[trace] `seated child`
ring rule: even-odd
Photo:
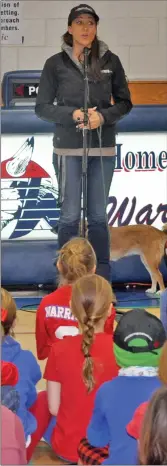
[[[47,362],[44,377],[47,381],[48,402],[50,411],[53,416],[58,416],[52,422],[44,438],[50,443],[57,455],[75,464],[78,458],[77,449],[80,438],[86,433],[86,429],[91,415],[96,391],[103,382],[108,380],[117,376],[118,370],[113,351],[113,340],[111,336],[104,331],[107,318],[112,314],[113,302],[115,298],[110,284],[103,278],[94,274],[80,277],[73,285],[71,300],[71,312],[78,322],[80,334],[72,337],[67,337],[53,344]]]
[[[7,374],[7,369],[4,365],[8,362],[3,362],[3,374],[5,371],[6,381],[10,381],[13,373],[13,384],[15,381],[15,391],[19,397],[19,402],[15,408],[17,414],[20,418],[23,424],[26,442],[26,447],[27,460],[29,461],[37,444],[43,435],[48,425],[51,418],[48,407],[46,392],[41,392],[37,394],[35,385],[40,380],[41,376],[40,368],[33,354],[29,351],[23,350],[18,342],[10,335],[13,331],[16,319],[16,305],[11,295],[5,290],[1,289],[1,298],[3,306],[1,310],[1,328],[2,332],[1,347],[1,353],[4,361],[11,361],[16,365],[17,377],[14,377],[14,364],[8,363],[8,373],[9,371],[9,366],[12,367],[12,374]],[[9,387],[5,388],[8,392],[8,398],[9,394]],[[14,403],[13,396],[14,396],[12,391],[12,402]]]
[[[140,405],[136,410],[134,414],[132,419],[126,427],[128,434],[137,440],[139,439],[144,416],[148,405],[148,401],[146,401]],[[159,361],[158,375],[161,382],[167,386],[167,341],[166,341],[163,346]]]
[[[163,345],[166,339],[163,325],[159,319],[142,309],[135,309],[126,313],[121,319],[114,334],[114,351],[117,363],[121,368],[117,377],[113,380],[102,385],[98,391],[96,396],[93,414],[87,430],[87,439],[83,439],[79,445],[78,452],[80,460],[80,464],[94,464],[91,462],[95,452],[94,449],[106,447],[101,458],[98,450],[98,464],[118,465],[123,464],[137,464],[137,454],[136,441],[131,437],[127,435],[126,426],[130,421],[135,410],[141,403],[149,399],[152,394],[161,384],[158,375],[158,364]],[[108,458],[106,451],[107,444],[108,446]]]
[[[1,357],[4,362],[11,362],[15,364],[18,370],[19,378],[15,388],[18,392],[20,397],[20,404],[17,413],[23,423],[26,441],[32,433],[36,430],[37,426],[36,418],[29,412],[29,408],[33,405],[37,398],[37,395],[35,385],[41,378],[41,373],[40,368],[33,354],[29,351],[23,350],[18,342],[12,336],[16,321],[16,305],[11,295],[8,291],[1,288],[1,302],[2,306],[1,313]]]
[[[60,275],[60,287],[52,293],[44,297],[41,302],[37,311],[36,320],[36,342],[38,359],[43,359],[47,358],[53,342],[68,335],[76,335],[78,332],[78,324],[77,320],[70,310],[70,304],[72,285],[78,278],[91,273],[95,273],[96,267],[96,258],[94,250],[88,240],[84,238],[77,237],[72,239],[64,245],[60,251],[57,265]],[[115,316],[115,312],[114,308],[111,315],[107,320],[105,326],[105,331],[108,333],[113,334],[113,324]]]

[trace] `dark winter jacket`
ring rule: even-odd
[[[72,115],[75,110],[83,107],[84,101],[84,78],[83,69],[80,63],[72,58],[72,47],[68,46],[64,43],[62,52],[54,55],[47,60],[44,66],[41,77],[35,110],[37,115],[41,118],[56,124],[54,139],[53,143],[55,148],[62,149],[75,149],[82,148],[83,142],[82,131],[76,131],[76,124],[73,120]],[[89,102],[88,107],[97,107],[97,111],[101,113],[104,119],[104,123],[102,127],[102,148],[115,146],[115,123],[132,109],[132,105],[127,82],[124,71],[118,56],[111,52],[103,42],[100,42],[100,52],[101,80],[94,81],[89,75]],[[99,148],[99,144],[98,131],[95,129],[91,131],[91,148]],[[115,104],[111,105],[111,95],[114,100]]]

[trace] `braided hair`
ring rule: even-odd
[[[106,320],[108,311],[112,303],[115,302],[115,296],[110,285],[104,278],[94,274],[84,276],[76,281],[73,286],[71,301],[71,309],[73,314],[77,319],[83,336],[82,341],[81,349],[84,356],[83,371],[83,379],[88,391],[88,393],[92,391],[95,385],[94,372],[94,362],[91,354],[91,350],[97,325],[101,322]]]

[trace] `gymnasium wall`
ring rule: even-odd
[[[99,27],[99,37],[106,41],[110,48],[114,53],[118,54],[122,62],[129,80],[167,80],[167,0],[143,0],[89,1],[87,2],[92,5],[97,11],[101,19]],[[3,46],[1,56],[1,74],[7,71],[26,69],[42,69],[46,58],[59,51],[61,43],[61,35],[66,30],[67,18],[70,9],[81,1],[31,0],[22,1],[23,7],[23,28],[24,44],[21,46]]]

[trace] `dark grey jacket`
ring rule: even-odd
[[[54,55],[47,60],[44,66],[41,77],[35,110],[37,115],[41,118],[56,124],[54,139],[53,143],[55,148],[76,149],[81,148],[83,144],[83,140],[82,131],[77,132],[75,123],[72,117],[73,111],[83,107],[84,101],[84,79],[82,66],[72,58],[72,48],[64,44],[62,52]],[[104,123],[102,127],[102,147],[113,147],[115,144],[115,123],[130,111],[132,107],[130,95],[127,82],[124,71],[118,56],[111,52],[103,42],[100,42],[100,51],[101,81],[94,81],[89,75],[89,107],[97,107],[97,110],[104,116]],[[92,130],[91,145],[92,148],[99,148],[99,140],[97,130]],[[113,97],[115,104],[111,106],[111,96]]]

